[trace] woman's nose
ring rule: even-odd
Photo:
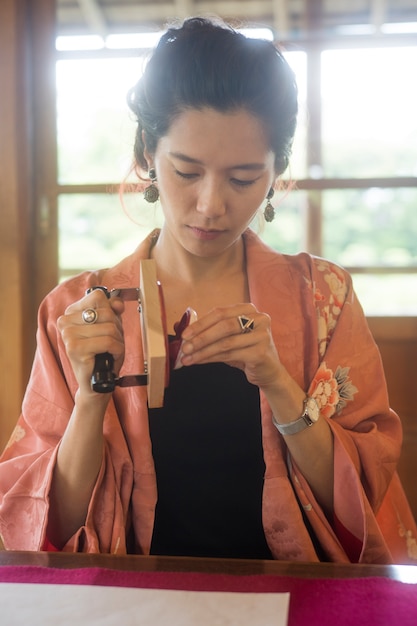
[[[206,217],[211,218],[219,217],[225,213],[226,209],[226,203],[225,194],[221,183],[212,178],[207,178],[206,180],[202,181],[198,193],[196,208],[198,212],[203,213]]]

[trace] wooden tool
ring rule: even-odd
[[[169,370],[167,339],[167,334],[165,326],[165,315],[162,288],[157,278],[155,261],[150,259],[140,261],[140,287],[136,288],[107,289],[104,285],[89,288],[88,293],[95,289],[101,289],[108,298],[116,296],[126,301],[132,301],[137,300],[140,314],[143,343],[144,361],[144,372],[139,374],[116,377],[113,371],[114,361],[113,357],[109,352],[96,355],[95,364],[91,380],[92,389],[99,393],[108,393],[113,392],[116,386],[125,387],[147,385],[149,408],[158,408],[163,406],[164,394],[165,389],[168,384]]]
[[[151,408],[163,407],[164,391],[168,383],[169,373],[168,358],[167,335],[162,287],[157,279],[156,264],[153,259],[142,260],[140,267],[140,294],[139,298],[141,311],[141,324],[145,358],[144,368],[147,373],[148,405]]]

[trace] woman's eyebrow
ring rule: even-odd
[[[265,168],[265,164],[256,162],[248,163],[236,164],[227,169],[257,170],[261,170]],[[170,152],[171,156],[187,163],[199,165],[204,165],[203,161],[189,156],[184,154],[180,152]]]

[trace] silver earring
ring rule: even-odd
[[[150,168],[148,173],[151,183],[144,191],[144,197],[147,202],[152,203],[156,203],[159,198],[159,190],[156,184],[157,179],[156,176],[156,172],[154,168]]]
[[[266,222],[271,222],[274,220],[275,214],[275,209],[272,205],[270,201],[274,195],[274,189],[271,187],[267,195],[267,203],[264,210],[264,217]]]

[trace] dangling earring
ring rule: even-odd
[[[155,183],[157,180],[156,176],[156,172],[154,168],[150,168],[148,173],[151,183],[144,191],[144,197],[147,202],[151,203],[155,203],[159,198],[159,190]]]
[[[264,210],[264,217],[266,222],[271,222],[274,220],[275,214],[275,209],[272,205],[270,201],[274,195],[274,189],[271,187],[268,193],[267,198],[267,202],[266,206]]]

